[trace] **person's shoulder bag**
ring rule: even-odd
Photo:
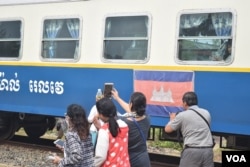
[[[195,110],[191,108],[188,110],[191,110],[198,114],[206,123],[208,126],[210,130],[210,134],[211,132],[210,126],[208,122],[200,113]],[[213,143],[212,147],[214,147],[216,143],[211,133]]]

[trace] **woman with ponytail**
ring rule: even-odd
[[[130,167],[129,157],[128,152],[128,128],[127,124],[123,121],[119,119],[117,119],[117,111],[115,106],[113,102],[110,98],[103,98],[96,102],[96,107],[98,112],[98,116],[104,123],[101,127],[98,125],[99,121],[94,121],[94,123],[96,127],[100,127],[98,133],[98,137],[96,145],[95,153],[95,157],[94,161],[95,167],[108,167],[112,166],[121,167]]]
[[[124,100],[119,97],[118,92],[118,91],[114,89],[113,88],[112,93],[113,98],[117,101],[126,112],[123,117],[121,117],[122,120],[126,122],[129,128],[128,149],[129,152],[130,162],[131,167],[150,167],[151,165],[147,149],[147,145],[146,141],[148,137],[148,133],[150,128],[150,119],[149,117],[146,113],[146,98],[144,94],[140,92],[135,92],[131,95],[129,104],[128,102],[127,104]]]

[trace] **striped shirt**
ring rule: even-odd
[[[94,166],[93,151],[93,146],[91,138],[91,136],[90,134],[86,140],[81,140],[77,133],[77,132],[72,131],[68,131],[65,136],[65,142],[64,147],[65,155],[63,159],[60,162],[58,166],[59,167],[92,167]]]

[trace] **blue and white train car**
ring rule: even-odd
[[[151,116],[151,127],[164,127],[169,119],[168,113],[182,110],[181,103],[181,97],[185,91],[195,91],[199,99],[199,106],[208,109],[212,116],[212,131],[214,135],[224,136],[228,141],[227,147],[242,148],[250,148],[250,111],[249,107],[250,99],[250,67],[248,42],[250,21],[248,17],[249,11],[249,2],[245,0],[240,2],[233,0],[213,0],[207,1],[191,0],[168,1],[164,0],[73,0],[0,0],[0,139],[10,139],[18,128],[23,127],[30,137],[39,137],[55,126],[55,117],[62,117],[68,105],[72,103],[80,103],[88,112],[95,102],[95,95],[98,88],[103,88],[104,82],[112,82],[122,98],[129,101],[130,95],[133,91],[141,91],[146,94],[148,102],[148,112]],[[119,111],[123,112],[121,108],[117,105]]]

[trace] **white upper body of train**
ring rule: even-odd
[[[248,6],[249,2],[245,0],[238,2],[234,0],[209,0],[211,1],[191,0],[170,1],[162,0],[90,0],[86,1],[78,0],[70,1],[56,0],[34,1],[2,0],[0,3],[0,64],[31,63],[39,63],[68,64],[72,63],[88,65],[101,64],[136,67],[134,65],[165,66],[178,66],[177,69],[190,69],[202,70],[225,70],[238,71],[234,68],[244,68],[248,73],[250,64],[248,57],[250,53],[247,40],[250,36],[249,31],[250,20],[248,18],[249,11]],[[229,54],[228,47],[232,47]]]
[[[88,111],[95,102],[95,94],[97,89],[107,82],[112,82],[125,100],[129,100],[132,91],[136,91],[136,86],[147,95],[148,111],[151,115],[151,126],[164,127],[168,120],[168,111],[176,112],[181,110],[183,91],[195,91],[199,97],[199,105],[209,110],[212,116],[211,129],[213,133],[222,134],[246,135],[249,142],[249,114],[250,50],[248,44],[250,20],[249,0],[181,0],[175,1],[157,0],[34,0],[0,0],[0,95],[1,99],[0,108],[0,123],[5,126],[0,127],[0,139],[8,139],[12,137],[17,129],[22,125],[29,136],[39,137],[45,133],[48,128],[52,129],[55,123],[55,116],[63,117],[67,104],[76,103],[83,105]],[[160,101],[162,93],[167,96],[166,101]],[[151,98],[151,92],[157,98]],[[186,79],[182,74],[187,74]],[[142,87],[138,85],[144,83]]]

